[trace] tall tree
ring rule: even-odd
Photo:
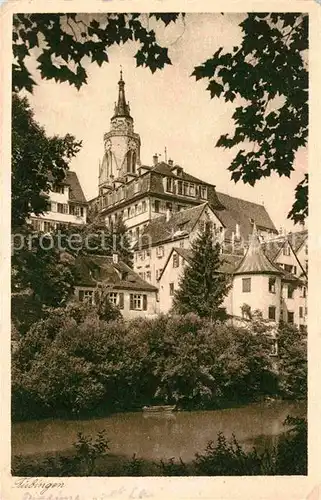
[[[220,317],[220,307],[229,289],[229,281],[227,275],[219,272],[221,263],[220,254],[220,248],[219,244],[213,241],[213,235],[210,224],[206,223],[204,228],[192,243],[192,255],[189,264],[185,267],[183,276],[180,282],[179,288],[175,293],[173,305],[174,311],[184,315],[192,311],[202,317],[207,317],[213,319]]]
[[[209,82],[207,89],[212,97],[223,97],[226,102],[241,98],[246,102],[237,107],[233,115],[235,127],[234,135],[222,134],[217,143],[217,147],[231,148],[243,144],[229,167],[232,179],[236,182],[240,180],[253,186],[259,179],[270,176],[273,171],[280,176],[290,176],[294,169],[295,154],[300,147],[306,146],[308,134],[308,75],[306,59],[306,52],[308,48],[308,15],[295,13],[250,13],[240,25],[243,33],[242,44],[234,47],[232,52],[223,52],[222,46],[212,57],[196,68],[193,73],[197,80],[207,78]],[[306,174],[295,190],[295,201],[289,215],[295,222],[302,221],[308,214],[308,178]]]
[[[26,98],[22,98],[13,92],[12,111],[12,226],[14,230],[23,225],[31,213],[40,214],[48,209],[48,195],[52,182],[58,182],[64,179],[71,158],[80,150],[81,142],[76,141],[74,137],[68,134],[64,137],[48,137],[42,127],[35,121],[33,112],[30,107]]]
[[[120,259],[132,268],[133,262],[133,255],[128,237],[126,233],[126,227],[121,218],[118,218],[115,223],[107,228],[104,218],[99,214],[89,218],[88,224],[81,226],[72,226],[63,232],[63,244],[66,251],[73,255],[79,256],[84,255],[93,255],[112,256],[113,253],[118,253]]]

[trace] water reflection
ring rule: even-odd
[[[110,442],[111,453],[130,456],[136,453],[138,457],[155,460],[163,458],[180,457],[185,461],[192,459],[196,451],[203,451],[209,441],[216,439],[217,433],[222,432],[228,439],[234,434],[238,440],[248,449],[255,444],[258,448],[284,431],[283,422],[289,413],[294,416],[304,416],[306,411],[305,403],[296,403],[276,402],[271,404],[252,404],[247,406],[213,411],[204,411],[169,413],[158,414],[134,413],[115,414],[106,418],[87,420],[48,420],[17,423],[13,425],[12,434],[12,449],[13,455],[20,454],[24,455],[47,452],[62,451],[72,447],[72,443],[76,440],[78,432],[94,435],[99,431],[105,429]]]

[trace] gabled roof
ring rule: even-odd
[[[298,251],[302,246],[305,242],[308,237],[308,232],[306,229],[301,231],[288,233],[287,238],[292,247],[294,251],[295,252],[299,252]]]
[[[295,233],[290,233],[286,235],[282,235],[274,239],[265,242],[261,244],[264,253],[268,258],[271,262],[275,263],[278,261],[278,257],[284,246],[288,244],[292,253],[293,253],[295,259],[302,270],[304,275],[307,275],[300,261],[297,256],[298,251],[304,243],[307,237],[307,231],[302,231]]]
[[[284,236],[279,236],[278,238],[272,239],[261,243],[262,248],[265,254],[271,262],[275,262],[274,261],[277,257],[284,246],[286,242],[286,240]]]
[[[258,237],[257,229],[254,223],[250,244],[244,257],[241,261],[239,265],[234,272],[234,274],[283,274],[283,272],[272,263],[264,253]]]
[[[65,184],[69,185],[70,189],[70,201],[73,201],[81,203],[87,203],[81,186],[77,175],[76,172],[71,171],[67,171],[66,177],[64,181]]]
[[[81,203],[86,204],[87,202],[85,197],[76,172],[68,170],[65,175],[64,179],[57,184],[64,185],[68,185],[70,188],[70,201],[78,202]],[[55,183],[55,180],[52,174],[48,174],[48,179],[51,183]]]
[[[118,289],[144,291],[157,291],[157,288],[144,280],[128,266],[123,262],[114,263],[112,257],[91,255],[89,256],[80,256],[75,259],[76,279],[77,286],[95,287],[100,284],[110,285],[113,289]]]
[[[262,205],[228,195],[220,192],[216,192],[219,201],[225,208],[221,210],[215,209],[213,210],[226,229],[226,237],[230,239],[232,232],[236,232],[236,223],[240,226],[241,239],[248,241],[253,229],[253,223],[255,223],[258,228],[268,230],[277,234],[277,231],[271,219],[264,206]]]
[[[242,257],[236,255],[226,254],[221,254],[221,264],[218,273],[233,274],[235,268],[242,258]],[[159,279],[161,278],[169,262],[173,253],[175,252],[181,256],[186,262],[190,263],[192,258],[192,249],[186,249],[179,247],[173,247],[167,259]]]
[[[200,217],[203,211],[208,204],[204,202],[203,204],[177,212],[173,213],[168,221],[166,221],[166,215],[164,215],[152,220],[145,229],[142,235],[141,241],[142,247],[148,244],[154,245],[171,240],[180,239],[187,236],[193,229]]]

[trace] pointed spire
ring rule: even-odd
[[[234,273],[235,274],[283,274],[280,270],[273,265],[264,253],[260,242],[257,227],[254,221],[253,226],[252,234],[250,238],[250,243],[247,252]]]
[[[128,104],[126,103],[125,94],[125,83],[123,79],[123,75],[122,68],[121,66],[120,74],[120,78],[118,84],[119,88],[118,95],[118,101],[115,107],[115,111],[114,116],[125,116],[130,117],[130,113]]]

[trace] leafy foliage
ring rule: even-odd
[[[269,354],[270,347],[268,337],[262,332],[254,332],[202,319],[192,314],[184,316],[161,316],[151,320],[141,318],[130,322],[115,321],[111,315],[106,322],[98,307],[74,303],[64,308],[52,310],[48,317],[36,323],[20,341],[13,353],[13,412],[16,419],[28,418],[32,416],[77,415],[100,410],[111,411],[139,408],[145,405],[170,403],[182,408],[216,408],[228,402],[245,402],[255,400],[267,394],[273,395],[277,393],[276,377]]]
[[[168,48],[161,46],[157,41],[155,31],[149,27],[148,19],[154,18],[166,26],[175,21],[184,14],[172,13],[156,13],[146,14],[146,19],[139,13],[109,13],[90,16],[72,13],[60,14],[55,12],[47,14],[15,14],[13,21],[13,89],[17,91],[25,89],[32,93],[35,82],[27,68],[25,60],[35,48],[40,52],[37,60],[39,64],[37,69],[43,79],[53,79],[57,82],[68,82],[78,89],[87,82],[87,72],[84,64],[89,58],[92,63],[96,62],[100,66],[109,61],[108,49],[116,44],[120,45],[134,40],[139,46],[135,56],[137,66],[148,67],[153,73],[171,62],[168,53]]]
[[[12,105],[12,226],[14,230],[24,225],[27,217],[32,213],[39,215],[48,209],[48,195],[52,182],[58,182],[63,180],[68,169],[70,159],[75,156],[81,146],[81,142],[77,142],[74,137],[68,134],[64,137],[60,138],[56,136],[52,137],[47,136],[44,129],[34,120],[34,116],[26,98],[21,98],[13,92]]]
[[[221,264],[220,253],[220,247],[218,243],[214,243],[210,224],[206,223],[204,230],[201,231],[191,245],[192,255],[188,266],[185,267],[183,276],[179,284],[179,288],[175,293],[173,304],[173,309],[181,314],[185,314],[192,311],[201,317],[216,318],[220,317],[221,312],[220,306],[229,289],[228,279],[226,275],[218,272]]]
[[[67,244],[68,251],[74,256],[102,255],[109,256],[116,252],[119,256],[119,259],[126,263],[129,267],[133,267],[133,254],[128,237],[126,233],[126,227],[122,219],[118,218],[116,222],[107,228],[105,221],[100,215],[95,215],[85,226],[73,226],[64,231],[64,238]],[[68,246],[68,242],[73,244]]]
[[[196,68],[193,73],[197,80],[206,78],[210,81],[207,88],[212,98],[221,97],[227,102],[234,101],[236,97],[242,98],[244,103],[236,108],[233,117],[235,126],[234,135],[224,134],[218,139],[217,147],[232,148],[243,144],[244,148],[239,150],[229,168],[232,180],[236,182],[240,180],[253,186],[259,179],[270,176],[273,171],[280,176],[290,176],[293,171],[293,164],[296,151],[307,144],[308,130],[308,73],[306,68],[305,55],[308,48],[308,15],[295,13],[250,13],[240,25],[243,32],[242,44],[233,48],[233,52],[224,52],[222,47],[212,57]],[[308,212],[308,193],[307,189],[308,175],[296,189],[296,200],[289,215],[295,222],[304,220]]]
[[[307,338],[305,333],[301,333],[294,325],[284,324],[279,327],[278,336],[279,370],[280,371],[279,390],[283,398],[291,399],[305,399],[307,396]]]

